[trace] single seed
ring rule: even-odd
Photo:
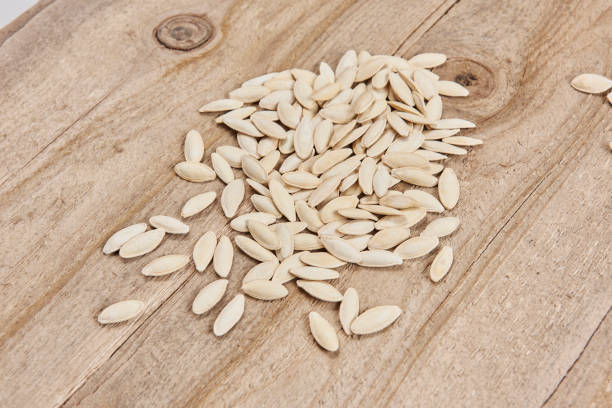
[[[241,232],[247,232],[248,230],[247,222],[250,220],[254,220],[262,223],[266,225],[270,225],[276,221],[276,217],[272,214],[264,212],[252,212],[245,214],[241,215],[233,219],[230,223],[230,227],[235,230]]]
[[[214,252],[213,263],[213,267],[218,276],[224,278],[228,276],[230,272],[233,261],[234,252],[233,247],[229,238],[225,235],[220,237]]]
[[[189,226],[177,219],[172,217],[162,215],[158,215],[150,218],[149,223],[156,228],[163,229],[168,233],[175,234],[185,234],[189,232]]]
[[[209,264],[212,259],[217,245],[217,241],[215,233],[211,231],[208,231],[199,238],[194,247],[193,251],[193,255],[194,263],[196,268],[199,272],[203,272]]]
[[[368,243],[368,249],[373,250],[382,249],[387,250],[395,247],[406,240],[410,237],[410,232],[409,228],[401,227],[393,227],[381,230],[372,237]]]
[[[249,270],[242,280],[243,285],[249,282],[256,280],[270,280],[273,275],[275,270],[279,264],[278,261],[269,261],[265,262],[259,263]]]
[[[268,184],[270,191],[272,200],[277,209],[290,221],[296,221],[295,205],[293,199],[282,184],[277,179],[271,179]]]
[[[306,252],[301,255],[300,259],[304,264],[316,267],[325,268],[329,269],[332,268],[337,268],[346,264],[346,262],[342,261],[330,254],[325,252]]]
[[[222,99],[213,101],[206,104],[199,108],[199,112],[203,113],[208,112],[218,112],[232,110],[240,108],[243,104],[243,102],[238,100],[230,99]]]
[[[215,172],[211,168],[205,164],[197,162],[187,161],[177,163],[174,167],[175,172],[177,175],[185,180],[193,182],[204,182],[213,180],[216,176]]]
[[[331,285],[325,282],[301,280],[296,281],[297,286],[302,289],[311,296],[317,299],[329,302],[340,302],[343,297],[341,293],[335,288]]]
[[[331,324],[319,314],[316,312],[309,312],[309,324],[311,332],[316,342],[324,349],[328,351],[334,352],[339,349],[339,342],[335,330]]]
[[[440,198],[441,203],[449,210],[455,207],[458,201],[459,197],[460,190],[459,183],[457,177],[453,169],[446,167],[440,176],[438,188],[438,194]]]
[[[237,324],[244,312],[244,306],[245,300],[244,295],[238,294],[223,308],[214,322],[213,331],[216,336],[223,336]]]
[[[189,261],[188,257],[184,255],[180,255],[167,255],[157,258],[145,265],[141,271],[143,275],[148,276],[161,276],[169,274],[174,272],[180,269],[186,265]]]
[[[595,94],[604,92],[611,88],[612,88],[612,80],[609,79],[601,75],[595,74],[587,73],[576,76],[571,82],[572,87],[580,91],[587,93]]]
[[[256,280],[243,284],[241,290],[251,297],[261,300],[275,300],[287,296],[288,290],[280,283],[267,280]]]
[[[123,258],[132,258],[146,254],[154,250],[161,242],[165,234],[165,229],[158,228],[135,235],[121,246],[119,252],[119,256]]]
[[[124,244],[132,238],[146,231],[147,227],[147,223],[139,223],[124,228],[116,232],[108,239],[103,248],[103,254],[110,254],[119,250],[123,244]]]
[[[440,250],[434,259],[431,265],[430,270],[430,277],[433,282],[439,282],[449,271],[453,261],[453,249],[449,246],[443,246]]]
[[[324,280],[330,280],[339,278],[339,273],[334,270],[320,267],[306,266],[301,266],[303,267],[291,268],[290,273],[300,279],[317,281]]]
[[[411,238],[401,244],[395,249],[394,253],[401,257],[403,259],[412,259],[420,257],[425,255],[432,251],[438,244],[439,242],[437,237],[423,236]]]
[[[361,260],[358,265],[369,267],[390,267],[394,266],[401,265],[403,262],[402,258],[390,251],[379,249],[375,250],[362,251],[360,254],[361,256]]]
[[[228,284],[228,280],[224,279],[219,279],[210,283],[200,290],[196,296],[192,304],[192,312],[197,315],[200,315],[205,313],[214,307],[222,298],[225,293]]]
[[[98,316],[98,322],[101,324],[109,324],[118,323],[135,318],[143,312],[145,305],[142,301],[134,300],[126,300],[111,305],[102,310]]]
[[[397,306],[386,305],[384,306],[377,306],[367,310],[354,319],[351,325],[351,331],[355,334],[361,335],[370,334],[383,330],[397,320],[401,313],[401,309]]]
[[[247,220],[247,226],[252,237],[261,245],[265,248],[271,250],[276,250],[281,248],[281,243],[278,236],[276,232],[275,232],[265,224],[254,220]]]
[[[232,218],[236,213],[241,203],[244,198],[244,184],[243,179],[236,179],[226,185],[222,192],[221,197],[221,206],[225,216],[228,218]]]
[[[185,139],[184,152],[185,160],[188,161],[199,162],[202,160],[204,153],[204,143],[200,133],[195,130],[190,130],[187,134]]]
[[[357,251],[350,243],[343,239],[335,236],[328,235],[324,235],[319,238],[327,251],[334,256],[344,261],[354,263],[358,263],[361,259],[358,249]]]
[[[216,198],[216,192],[212,191],[199,194],[189,199],[183,206],[181,212],[181,216],[184,218],[192,216],[201,212],[209,206]]]

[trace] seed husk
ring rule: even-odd
[[[199,194],[189,199],[183,206],[181,210],[181,216],[184,218],[192,216],[199,213],[208,207],[216,198],[216,192],[212,191]]]
[[[307,252],[297,252],[292,255],[281,262],[275,270],[271,281],[276,281],[283,284],[290,281],[296,277],[289,273],[290,269],[297,267],[304,266],[304,263],[301,262],[300,258],[302,254]]]
[[[232,267],[234,253],[232,244],[230,240],[227,236],[223,235],[219,239],[216,247],[214,252],[213,263],[213,267],[215,271],[219,277],[224,278],[228,276],[231,270],[231,265]]]
[[[186,265],[189,261],[189,257],[184,255],[176,254],[171,255],[166,255],[155,259],[143,267],[141,273],[146,276],[161,276],[169,274],[174,272],[180,269]]]
[[[189,232],[189,226],[177,219],[172,217],[162,215],[158,215],[150,218],[149,223],[156,228],[162,229],[168,233],[175,234],[185,234]]]
[[[576,76],[571,82],[571,86],[580,91],[587,93],[596,94],[604,92],[611,88],[612,88],[612,80],[598,74],[586,73]]]
[[[379,164],[373,178],[373,190],[377,197],[381,197],[386,194],[390,185],[391,179],[389,172],[387,167]]]
[[[337,268],[346,264],[347,263],[343,261],[326,252],[305,252],[300,256],[300,260],[305,264],[311,266],[330,269],[333,268]]]
[[[448,137],[442,138],[443,142],[453,145],[460,146],[473,146],[480,145],[484,142],[480,139],[463,136],[450,136],[452,137]]]
[[[272,261],[277,259],[275,255],[270,251],[262,246],[254,240],[242,235],[239,235],[234,238],[236,244],[244,253],[252,258],[261,262]]]
[[[463,119],[453,118],[446,119],[440,119],[428,125],[433,129],[453,129],[470,128],[474,128],[475,124],[469,121]]]
[[[216,175],[214,171],[210,167],[205,164],[197,162],[187,161],[177,163],[174,167],[175,172],[177,175],[185,180],[193,182],[205,182],[210,181],[215,179]]]
[[[266,183],[268,175],[267,172],[258,160],[249,155],[243,155],[242,160],[242,168],[245,174],[250,178],[260,183]]]
[[[277,258],[282,261],[292,255],[295,249],[294,245],[293,234],[288,225],[283,223],[284,224],[277,224],[275,229],[278,239],[280,243],[280,247],[276,254]]]
[[[200,133],[195,130],[190,130],[187,134],[185,139],[184,152],[185,160],[188,161],[199,162],[202,160],[204,153],[204,143]]]
[[[430,222],[423,231],[421,235],[427,236],[440,237],[446,236],[452,234],[458,227],[460,223],[459,219],[456,217],[440,217]]]
[[[452,264],[453,260],[453,249],[449,246],[443,246],[440,250],[434,259],[431,265],[430,270],[430,279],[434,282],[438,282],[446,276]]]
[[[463,155],[467,154],[467,151],[464,149],[451,144],[435,140],[425,140],[422,145],[423,149],[429,150],[440,153],[446,154]]]
[[[260,212],[268,213],[273,215],[277,218],[283,217],[281,216],[283,215],[279,212],[271,198],[261,195],[256,194],[251,196],[251,201],[254,207]]]
[[[244,198],[244,183],[243,179],[235,179],[235,180],[227,184],[223,190],[221,196],[221,206],[225,216],[228,218],[232,218],[236,213],[241,203]]]
[[[353,288],[348,288],[345,292],[339,308],[339,319],[344,332],[348,335],[352,334],[351,328],[351,324],[354,319],[359,315],[359,299],[357,291]]]
[[[123,258],[132,258],[146,254],[154,250],[161,242],[165,234],[165,229],[158,228],[135,235],[122,245],[119,250],[119,256]]]
[[[351,208],[355,208],[360,200],[355,196],[341,196],[330,201],[322,207],[319,213],[322,221],[326,224],[330,223],[334,221],[342,221],[344,218],[336,213],[340,209]]]
[[[256,280],[270,280],[274,274],[275,269],[278,267],[279,263],[278,261],[269,261],[265,262],[259,263],[250,269],[244,277],[242,281],[243,285],[249,282]]]
[[[264,136],[255,126],[250,120],[231,118],[224,118],[223,123],[230,128],[236,131],[236,132],[255,137],[262,137]]]
[[[271,179],[268,184],[270,191],[272,200],[277,209],[290,221],[296,221],[295,205],[293,199],[282,184],[277,179]]]
[[[211,154],[211,162],[214,170],[216,174],[223,182],[227,184],[234,180],[234,175],[231,166],[225,158],[216,152]]]
[[[350,243],[343,239],[335,236],[327,235],[322,235],[320,239],[326,250],[331,254],[337,258],[347,262],[356,263],[360,261],[361,257],[358,250],[355,249]]]
[[[382,330],[389,326],[394,322],[395,322],[402,312],[399,306],[385,305],[383,306],[377,306],[367,310],[354,319],[351,325],[351,331],[355,334],[362,335],[371,334]]]
[[[299,123],[301,111],[293,107],[289,102],[285,101],[280,101],[277,106],[277,110],[280,122],[284,125],[292,129],[295,129]]]
[[[438,179],[434,176],[421,169],[417,168],[407,167],[403,167],[401,168],[397,168],[392,170],[391,174],[394,176],[407,183],[423,187],[433,187],[437,185]]]
[[[261,245],[265,248],[271,250],[277,250],[281,248],[281,243],[277,234],[277,233],[270,228],[266,224],[253,220],[247,220],[247,226],[250,233],[253,238]]]
[[[411,200],[418,206],[425,208],[429,212],[440,213],[444,211],[444,207],[442,205],[434,196],[424,191],[420,190],[406,190],[403,195],[407,197]]]
[[[334,352],[339,349],[339,342],[335,330],[331,324],[319,314],[316,312],[309,312],[309,324],[311,332],[316,342],[324,349],[328,351]]]
[[[235,230],[241,232],[247,232],[248,228],[247,224],[248,220],[255,220],[262,223],[266,225],[270,225],[276,221],[276,217],[272,214],[264,212],[252,212],[245,214],[241,215],[233,219],[230,223],[230,227]]]
[[[321,183],[311,194],[308,199],[308,203],[311,207],[315,207],[321,203],[335,191],[336,191],[342,180],[341,176],[335,176],[324,179]]]
[[[390,215],[402,215],[402,212],[400,210],[393,208],[377,204],[359,204],[358,207],[371,213],[385,216]]]
[[[343,297],[341,293],[334,287],[326,282],[314,281],[301,280],[297,280],[296,285],[302,289],[311,296],[317,299],[329,302],[340,302]]]
[[[110,324],[123,322],[137,317],[144,311],[145,305],[142,301],[134,300],[125,300],[111,305],[102,310],[98,316],[98,322],[101,324]]]
[[[393,227],[389,228],[383,229],[378,232],[369,240],[368,245],[369,250],[387,250],[395,247],[406,240],[410,237],[410,232],[409,228],[401,227]]]
[[[320,267],[308,266],[301,266],[303,267],[291,268],[290,273],[300,279],[307,280],[312,280],[316,281],[337,279],[339,277],[339,273],[334,270]]]
[[[110,254],[119,250],[124,243],[128,242],[132,238],[146,231],[147,227],[147,223],[140,223],[138,224],[134,224],[124,228],[114,233],[106,242],[103,248],[103,254]]]
[[[368,220],[377,221],[378,219],[377,217],[368,211],[358,208],[344,208],[337,211],[341,216],[351,219],[360,220]]]
[[[322,181],[316,176],[310,173],[303,171],[295,171],[293,172],[288,172],[283,174],[282,179],[286,184],[303,189],[313,189],[317,187]]]
[[[243,155],[248,154],[247,152],[238,147],[234,146],[220,146],[216,148],[216,153],[223,157],[228,163],[232,167],[237,168],[241,168],[242,164],[241,160]]]
[[[241,289],[244,292],[251,297],[261,300],[269,301],[283,298],[288,295],[288,290],[280,283],[267,280],[255,280],[244,284]]]
[[[203,272],[209,264],[213,257],[217,244],[217,240],[214,232],[208,231],[199,238],[194,247],[193,254],[194,263],[196,268],[199,272]]]
[[[241,318],[244,312],[244,306],[245,300],[244,295],[238,293],[221,311],[214,322],[213,331],[214,335],[219,337],[224,335],[232,329],[238,322]]]
[[[394,252],[403,259],[412,259],[420,257],[425,255],[430,252],[438,245],[439,241],[437,237],[425,236],[421,236],[417,237],[411,238],[405,241],[396,248]]]
[[[378,230],[382,230],[387,228],[400,227],[408,228],[416,224],[422,220],[426,215],[426,210],[420,206],[416,208],[412,208],[405,210],[403,210],[401,215],[393,215],[385,216],[375,223],[375,228]]]
[[[246,106],[248,107],[243,107],[232,110],[215,118],[215,123],[219,124],[223,123],[224,119],[229,118],[244,119],[248,117],[258,109],[253,106]]]
[[[438,193],[441,202],[445,208],[450,209],[454,208],[458,201],[459,197],[460,189],[458,180],[456,175],[453,169],[446,167],[440,176],[438,188]]]
[[[313,234],[307,233],[298,233],[293,236],[294,249],[300,251],[307,251],[319,249],[323,248],[323,245],[320,240],[318,236]]]
[[[203,314],[212,309],[222,298],[225,293],[228,284],[228,280],[224,279],[219,279],[210,283],[200,290],[196,296],[192,304],[192,312],[197,315]]]
[[[243,104],[243,102],[238,100],[232,99],[221,99],[214,101],[210,102],[202,106],[199,110],[200,113],[210,112],[214,112],[229,111],[240,108]]]
[[[338,232],[347,235],[363,235],[368,233],[374,230],[374,222],[369,220],[353,220],[355,221],[350,221],[337,228]]]

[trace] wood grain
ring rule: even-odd
[[[612,305],[612,271],[610,152],[612,110],[603,98],[577,93],[567,84],[575,74],[592,70],[611,76],[612,8],[603,0],[534,3],[522,0],[491,4],[487,1],[344,1],[270,2],[156,1],[99,1],[54,0],[0,45],[0,84],[5,91],[0,99],[0,216],[1,234],[0,295],[6,300],[0,312],[0,406],[381,406],[560,406],[605,405],[610,399],[609,310]],[[485,145],[450,163],[461,179],[462,197],[453,214],[463,219],[461,229],[446,241],[455,248],[456,261],[448,278],[435,286],[425,276],[430,257],[385,272],[353,267],[339,278],[338,288],[356,287],[365,307],[387,302],[401,305],[406,312],[394,327],[379,335],[353,339],[340,334],[340,353],[323,353],[308,334],[307,313],[313,309],[335,322],[336,307],[309,299],[289,284],[290,297],[280,302],[247,301],[244,320],[222,340],[212,336],[211,325],[220,307],[199,318],[190,313],[191,299],[213,276],[190,268],[165,278],[144,279],[137,271],[155,255],[189,252],[200,234],[211,229],[230,234],[219,207],[194,219],[189,236],[168,238],[154,254],[131,261],[101,255],[104,240],[119,227],[159,214],[176,215],[185,199],[207,189],[221,190],[219,181],[203,186],[177,180],[170,168],[181,156],[183,133],[194,127],[207,137],[207,155],[219,143],[234,143],[232,134],[195,110],[202,103],[222,96],[242,81],[265,72],[296,66],[314,68],[321,59],[334,64],[347,48],[407,56],[423,51],[447,52],[450,62],[436,71],[441,77],[466,82],[472,95],[464,100],[445,99],[446,116],[460,116],[478,122],[479,128],[469,133],[485,139]],[[206,15],[216,28],[214,38],[203,47],[187,53],[164,48],[152,36],[153,27],[174,14]],[[128,297],[146,300],[147,312],[135,322],[100,328],[94,318],[105,305]],[[251,262],[241,255],[230,276],[230,293],[234,293]]]

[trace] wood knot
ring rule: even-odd
[[[154,33],[156,40],[166,48],[183,51],[190,51],[203,45],[212,39],[214,33],[214,29],[213,25],[205,15],[200,16],[187,14],[182,14],[167,18],[159,24]]]
[[[494,90],[495,86],[494,76],[490,69],[478,62],[470,59],[462,58],[449,58],[445,64],[439,67],[435,68],[435,73],[439,75],[441,79],[454,81],[466,87],[470,92],[470,98],[483,98],[487,96]]]

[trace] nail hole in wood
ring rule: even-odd
[[[160,23],[158,27],[154,30],[154,35],[157,41],[166,48],[181,51],[189,51],[202,46],[212,39],[214,32],[214,27],[208,18],[204,15],[201,16],[188,14],[182,14],[170,17]]]

